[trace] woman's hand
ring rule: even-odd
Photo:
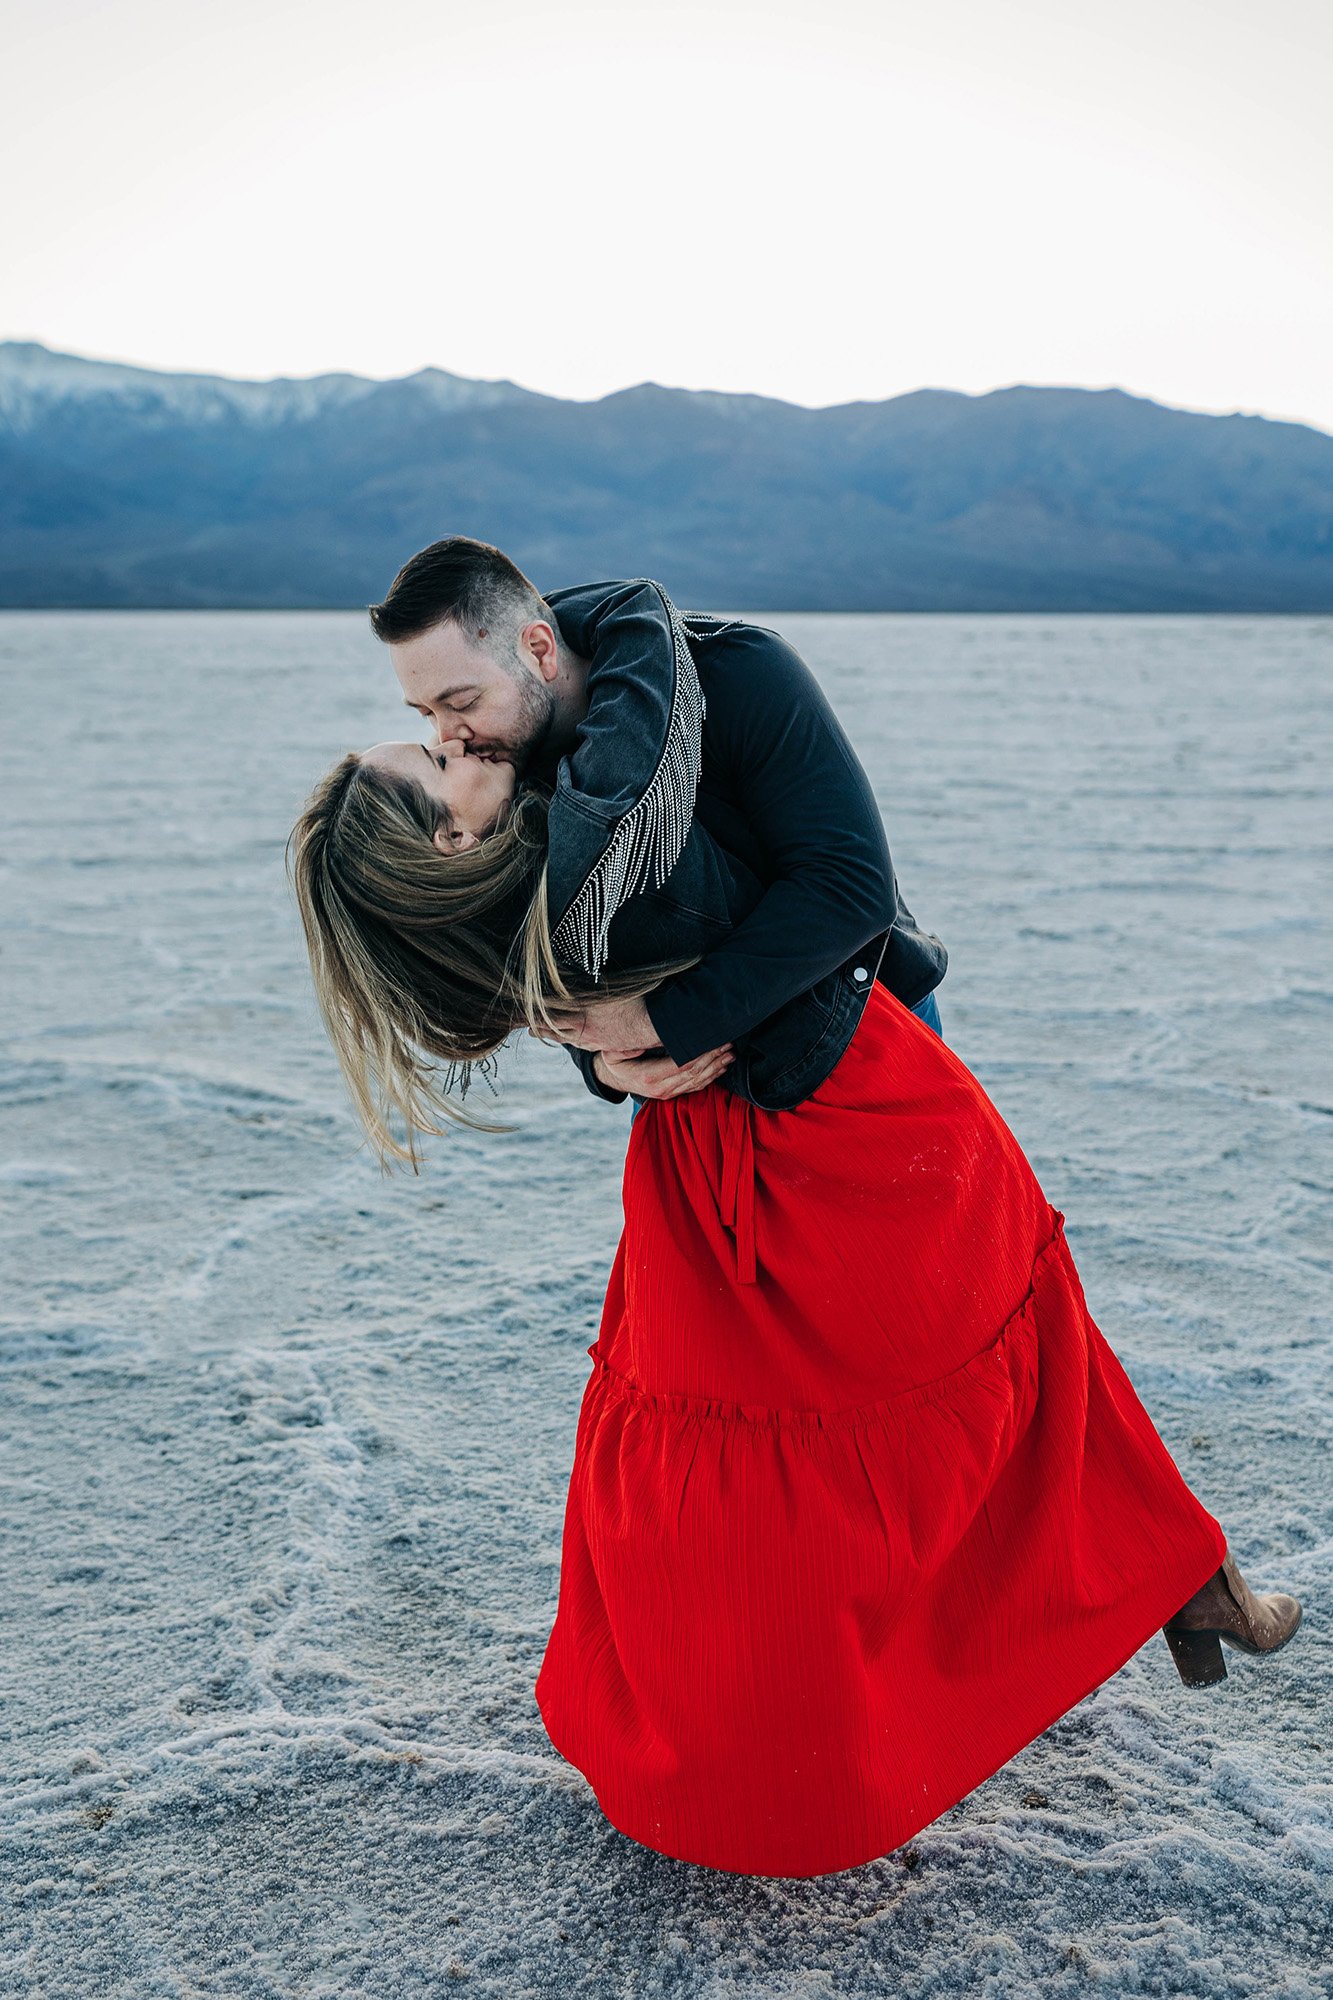
[[[663,1099],[701,1090],[716,1080],[735,1057],[730,1043],[704,1053],[681,1066],[661,1049],[643,998],[592,1002],[561,1033],[539,1037],[595,1052],[594,1072],[605,1085],[646,1098]]]
[[[734,1048],[729,1044],[704,1054],[679,1067],[665,1053],[633,1056],[624,1051],[599,1051],[594,1060],[594,1072],[603,1083],[612,1088],[627,1091],[644,1098],[663,1099],[699,1091],[718,1079],[734,1058]]]

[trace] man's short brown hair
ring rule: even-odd
[[[540,617],[550,624],[559,636],[553,615],[531,581],[499,548],[459,534],[436,542],[412,556],[396,575],[383,601],[368,607],[371,624],[378,637],[387,643],[406,642],[446,620],[456,623],[474,640],[484,634],[493,638]]]

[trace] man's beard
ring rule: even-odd
[[[508,667],[504,668],[514,682],[520,698],[519,741],[505,746],[517,772],[525,772],[531,765],[544,763],[557,718],[558,704],[554,691],[523,666]]]

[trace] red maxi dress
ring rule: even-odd
[[[762,1111],[720,1086],[646,1105],[632,1124],[624,1171],[624,1223],[581,1406],[564,1525],[558,1608],[534,1691],[551,1742],[587,1778],[608,1821],[639,1843],[678,1859],[757,1876],[809,1876],[851,1867],[892,1850],[948,1809],[1126,1662],[1221,1564],[1224,1530],[1191,1493],[1088,1309],[1062,1227],[1014,1136],[963,1061],[882,986],[875,986],[847,1052],[815,1094],[793,1111]]]

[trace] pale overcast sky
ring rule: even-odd
[[[1016,381],[1120,386],[1173,403],[1333,422],[1333,12],[1326,0],[650,0],[377,0],[224,0],[0,0],[6,26],[0,124],[0,335],[150,365],[252,376],[345,369],[384,377],[430,365],[584,399],[646,379],[824,404],[936,385],[978,391]]]

